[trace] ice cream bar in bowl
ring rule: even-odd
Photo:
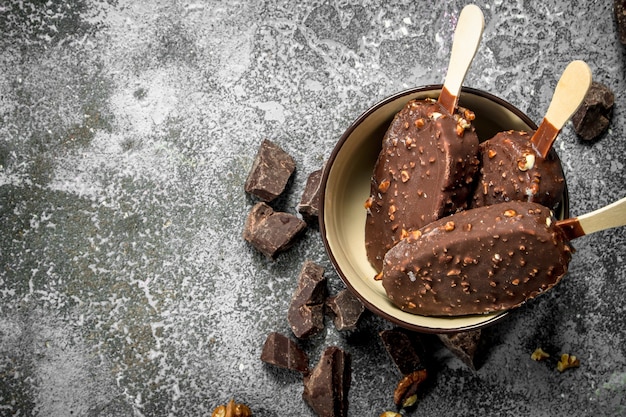
[[[455,332],[475,329],[497,322],[507,314],[508,308],[470,311],[462,314],[426,314],[414,311],[391,299],[383,283],[383,267],[386,252],[432,222],[469,209],[469,204],[463,204],[472,188],[478,147],[471,143],[462,147],[462,154],[454,153],[448,143],[430,144],[416,142],[428,140],[422,130],[429,129],[433,141],[477,140],[482,143],[502,131],[537,131],[537,124],[512,104],[489,92],[461,86],[461,82],[477,47],[483,27],[482,13],[473,5],[461,13],[457,30],[464,26],[460,37],[455,33],[451,63],[444,84],[430,85],[399,92],[379,102],[367,110],[352,123],[338,141],[327,162],[322,176],[319,221],[323,242],[332,264],[347,287],[374,313],[402,327],[415,331],[437,333]],[[563,195],[551,213],[555,220],[569,219],[568,191],[565,182]],[[379,235],[366,230],[375,210],[377,217]],[[455,57],[455,45],[459,37],[462,42],[474,43],[457,49],[464,51],[465,58]],[[460,176],[450,171],[458,168],[468,170]],[[461,75],[451,67],[453,61],[460,69]],[[413,216],[420,220],[414,224],[408,223]],[[370,247],[379,245],[378,252]]]

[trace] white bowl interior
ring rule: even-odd
[[[364,204],[370,193],[370,180],[376,160],[381,148],[383,136],[395,114],[411,99],[437,98],[441,88],[427,87],[401,93],[378,104],[362,115],[344,134],[329,159],[323,179],[323,197],[320,227],[327,250],[336,270],[344,282],[365,304],[372,311],[403,327],[424,332],[447,332],[474,329],[494,322],[506,313],[456,317],[427,317],[404,312],[390,302],[380,281],[373,280],[376,273],[368,261],[365,248],[365,230],[366,212]],[[480,140],[487,140],[500,130],[533,130],[537,127],[521,113],[517,114],[504,106],[513,106],[479,90],[464,89],[458,105],[471,109],[477,115],[474,123]]]

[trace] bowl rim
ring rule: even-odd
[[[407,322],[384,311],[364,297],[357,291],[343,272],[331,249],[327,236],[327,231],[324,220],[325,214],[325,197],[328,180],[333,163],[347,140],[361,123],[380,108],[391,102],[416,93],[437,91],[443,89],[443,84],[431,84],[408,89],[398,92],[379,101],[365,111],[350,124],[334,147],[324,166],[320,186],[318,224],[325,250],[336,272],[349,290],[365,305],[368,310],[394,324],[409,330],[425,333],[453,333],[464,331],[474,330],[488,326],[500,321],[508,315],[508,310],[493,315],[490,319],[474,324],[456,328],[445,328],[427,327]],[[516,116],[533,130],[537,129],[535,122],[519,109],[509,102],[484,90],[462,86],[460,97],[465,93],[469,93],[479,97],[487,99],[505,108]],[[569,213],[569,206],[567,184],[564,191],[563,208],[566,217]]]

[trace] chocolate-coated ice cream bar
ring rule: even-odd
[[[549,209],[537,203],[512,201],[465,211],[439,220],[411,234],[388,252],[385,258],[382,282],[390,300],[403,310],[426,316],[453,316],[488,313],[505,310],[515,307],[551,288],[566,274],[573,250],[566,235],[556,224],[556,220]]]
[[[480,151],[481,167],[476,183],[476,189],[470,203],[472,207],[480,207],[513,200],[522,201],[532,201],[553,209],[562,201],[565,185],[564,175],[560,160],[555,151],[551,149],[547,157],[543,158],[534,148],[530,141],[531,135],[524,131],[505,131],[497,134],[491,139],[481,143],[479,147]]]
[[[365,205],[368,211],[365,232],[367,257],[376,270],[381,271],[383,257],[408,231],[416,230],[433,221],[467,207],[467,201],[471,191],[471,184],[478,169],[478,138],[471,123],[474,117],[472,112],[462,109],[451,115],[435,100],[411,100],[394,118],[383,139],[383,146],[376,163],[371,181],[371,194]]]

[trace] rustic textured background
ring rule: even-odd
[[[384,97],[413,86],[443,82],[457,16],[465,2],[395,1],[173,1],[83,0],[54,2],[5,0],[0,9],[0,416],[207,416],[215,406],[233,397],[248,404],[257,416],[313,416],[301,398],[302,382],[295,374],[271,368],[258,359],[266,334],[272,330],[290,334],[285,314],[301,264],[309,258],[325,266],[331,294],[343,288],[324,251],[318,231],[314,226],[291,250],[272,262],[266,259],[240,239],[244,219],[253,203],[242,187],[261,139],[273,139],[296,159],[298,167],[286,193],[273,206],[294,213],[308,173],[322,166],[342,132],[359,114]],[[478,371],[473,373],[435,342],[429,366],[435,376],[412,416],[626,415],[626,228],[580,238],[568,277],[555,289],[484,331],[485,344]],[[579,140],[568,123],[556,144],[566,172],[574,216],[596,209],[625,195],[626,106],[625,49],[618,41],[611,1],[574,0],[514,1],[478,1],[487,19],[483,41],[464,84],[497,94],[527,112],[538,124],[547,108],[556,82],[567,62],[581,58],[590,64],[596,80],[609,86],[616,93],[615,116],[608,132],[594,143]],[[399,377],[378,340],[378,332],[391,324],[367,314],[357,331],[340,334],[329,321],[324,333],[302,344],[314,365],[324,347],[335,344],[351,352],[354,362],[350,406],[351,416],[375,416],[392,407],[392,392]],[[532,362],[529,356],[538,345],[556,355],[566,351],[580,357],[581,367],[559,374],[554,361]]]

